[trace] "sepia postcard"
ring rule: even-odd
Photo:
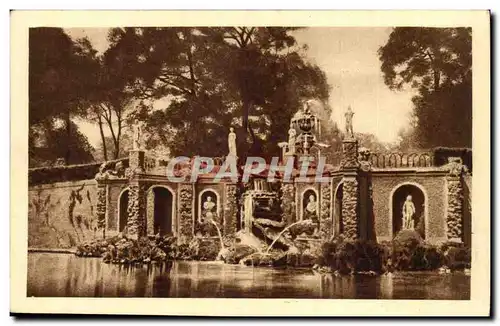
[[[11,308],[11,314],[88,314],[200,316],[490,316],[490,12],[479,11],[11,11],[11,21]]]

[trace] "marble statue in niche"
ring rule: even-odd
[[[413,230],[414,228],[414,222],[413,217],[416,212],[416,209],[414,204],[412,200],[412,196],[408,195],[403,205],[402,211],[403,221],[403,229],[406,230]]]
[[[316,225],[314,226],[313,236],[317,234],[319,230],[319,209],[317,200],[316,195],[313,191],[306,191],[304,195],[303,204],[303,220],[309,220]]]

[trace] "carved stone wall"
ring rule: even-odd
[[[224,208],[224,225],[223,230],[224,234],[234,234],[237,230],[238,198],[238,190],[236,184],[228,184],[225,186],[225,190],[226,198]]]
[[[193,200],[194,196],[193,191],[193,185],[189,183],[179,184],[179,206],[178,210],[179,220],[179,238],[181,242],[186,242],[190,240],[193,236],[193,223],[194,213]]]
[[[447,236],[448,240],[455,241],[461,241],[462,237],[462,231],[463,227],[462,223],[463,209],[463,190],[460,176],[451,175],[446,178],[447,184],[448,197],[447,216],[446,220],[447,230]]]
[[[281,201],[282,205],[283,215],[285,221],[289,225],[295,221],[296,214],[295,195],[295,186],[291,183],[282,183],[281,187],[282,197]]]
[[[332,235],[332,229],[333,225],[331,217],[332,198],[331,187],[331,182],[326,183],[321,183],[321,189],[320,193],[321,199],[320,204],[321,202],[320,213],[320,234],[323,239],[329,239]]]
[[[344,176],[343,181],[343,192],[342,215],[343,222],[344,238],[352,240],[357,239],[358,235],[358,197],[359,193],[358,188],[358,182],[355,176]]]
[[[61,182],[32,186],[28,188],[28,247],[37,248],[71,248],[82,242],[102,237],[102,232],[94,230],[97,225],[97,217],[98,187],[93,179],[86,180]]]
[[[146,233],[146,201],[145,186],[136,181],[131,181],[129,188],[128,216],[127,227],[127,235],[132,238],[136,238],[144,236]]]

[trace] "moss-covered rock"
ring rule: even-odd
[[[261,266],[274,267],[283,266],[286,262],[285,254],[283,252],[279,252],[270,252],[269,253],[263,252],[256,252],[244,258],[240,262],[240,264],[248,266],[256,266],[254,267]]]
[[[242,259],[251,255],[257,252],[257,249],[249,245],[243,244],[237,244],[232,247],[228,248],[227,253],[223,259],[226,263],[231,264],[238,264]]]
[[[443,264],[452,270],[471,269],[471,250],[463,244],[461,243],[448,242],[441,245],[440,250],[443,256]]]
[[[367,272],[382,273],[385,267],[386,250],[383,246],[374,242],[358,240],[352,241],[347,241],[340,237],[323,244],[321,251],[316,261],[317,265],[328,267],[332,270],[342,274]]]

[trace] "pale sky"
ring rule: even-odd
[[[299,44],[307,44],[309,48],[306,54],[307,59],[316,64],[325,72],[331,88],[329,103],[333,110],[333,118],[340,128],[344,128],[344,121],[343,114],[350,104],[355,113],[353,123],[354,132],[372,133],[377,136],[382,142],[392,142],[396,140],[399,129],[408,125],[408,120],[412,107],[411,98],[414,94],[409,91],[392,91],[384,84],[377,53],[378,48],[385,44],[391,32],[391,28],[347,28],[315,27],[293,32]],[[76,38],[87,36],[91,41],[95,49],[102,53],[107,49],[108,43],[106,39],[107,29],[95,28],[75,28],[65,30],[71,37]],[[91,144],[95,146],[99,146],[100,138],[97,126],[84,122],[78,122],[83,133],[87,135]]]

